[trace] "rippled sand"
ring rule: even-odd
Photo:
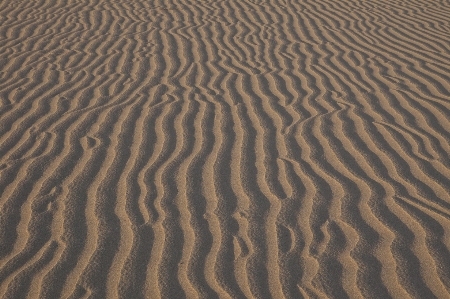
[[[0,298],[121,298],[128,299],[151,298],[340,298],[450,298],[450,1],[343,0],[5,0],[0,2]]]

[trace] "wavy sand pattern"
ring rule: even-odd
[[[0,1],[0,298],[422,298],[450,298],[450,1],[414,0],[157,0],[12,0]]]

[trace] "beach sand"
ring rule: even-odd
[[[151,298],[339,298],[450,298],[450,2],[425,0],[158,0],[5,0],[0,2],[0,298],[121,298],[128,299]]]

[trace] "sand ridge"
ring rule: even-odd
[[[29,0],[0,1],[0,298],[450,298],[450,17],[450,1],[326,0]]]

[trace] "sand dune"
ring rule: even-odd
[[[0,2],[0,298],[422,298],[450,298],[450,1],[334,0],[127,0],[6,0]]]

